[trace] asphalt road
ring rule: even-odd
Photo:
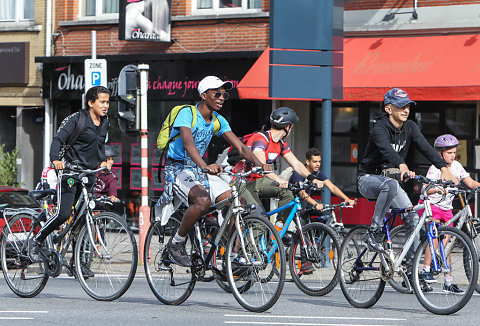
[[[76,280],[62,276],[50,280],[41,294],[31,299],[19,298],[10,291],[2,277],[0,281],[0,325],[83,325],[87,326],[100,325],[151,325],[206,326],[232,324],[245,325],[386,325],[478,325],[480,314],[480,295],[476,293],[468,305],[456,314],[448,316],[437,316],[430,313],[421,306],[414,295],[402,295],[388,288],[378,303],[371,309],[358,309],[349,305],[338,286],[329,294],[323,297],[310,297],[300,292],[292,282],[286,283],[283,293],[276,305],[268,311],[260,314],[251,313],[243,309],[236,301],[232,295],[224,292],[214,283],[198,283],[191,297],[181,306],[166,306],[157,300],[149,288],[141,269],[139,268],[138,275],[130,288],[124,296],[113,302],[99,302],[92,299],[84,292]]]

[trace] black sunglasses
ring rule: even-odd
[[[223,99],[226,100],[229,98],[229,93],[227,92],[217,92],[213,93],[208,93],[212,95],[213,95],[215,99],[218,99],[223,96]]]

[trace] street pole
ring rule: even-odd
[[[149,64],[139,64],[138,69],[140,73],[140,89],[139,93],[140,115],[141,122],[140,123],[141,145],[141,167],[142,175],[141,206],[139,212],[139,231],[140,253],[140,259],[143,264],[143,255],[145,239],[150,225],[150,208],[148,204],[148,135],[147,102],[148,80]]]
[[[329,99],[323,99],[322,102],[322,165],[322,169],[326,177],[329,179],[331,178],[331,161],[332,157],[331,153],[332,129],[332,101]],[[330,204],[331,199],[331,195],[329,190],[324,187],[322,195],[322,203],[326,204]]]

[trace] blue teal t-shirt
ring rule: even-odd
[[[214,128],[213,117],[210,123],[208,124],[197,109],[197,118],[195,126],[192,129],[192,133],[195,146],[200,154],[200,156],[203,156],[207,149],[213,135]],[[192,111],[189,106],[180,110],[174,122],[170,137],[170,139],[180,134],[179,127],[186,127],[191,128],[193,119]],[[183,141],[180,137],[170,143],[167,154],[167,157],[175,160],[192,162],[183,145]],[[220,136],[226,132],[231,130],[230,126],[226,119],[214,112],[220,123],[220,129],[216,136]]]

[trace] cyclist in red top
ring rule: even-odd
[[[285,139],[290,133],[295,123],[299,120],[295,112],[291,109],[287,107],[280,107],[273,111],[270,116],[271,129],[265,133],[259,132],[249,138],[246,145],[250,148],[258,159],[265,164],[271,164],[275,162],[277,158],[281,156],[294,170],[303,177],[315,182],[319,188],[323,187],[323,183],[307,170],[303,163],[299,161],[292,152]],[[283,179],[273,172],[264,176],[254,175],[247,179],[246,191],[241,195],[249,203],[254,203],[261,207],[260,195],[263,198],[278,198],[280,206],[285,205],[294,198],[292,192],[287,189],[288,181]],[[288,216],[289,210],[285,210],[277,214],[277,228],[283,227],[283,223]],[[244,169],[248,172],[252,166],[244,161],[239,161],[235,167],[238,171]],[[272,181],[276,181],[278,186],[272,185]]]

